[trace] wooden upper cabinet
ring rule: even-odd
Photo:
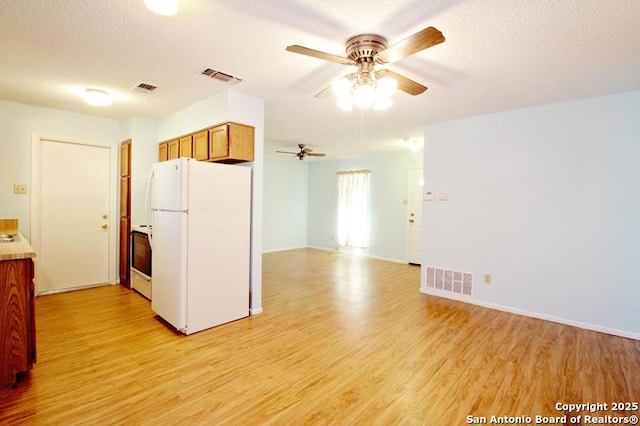
[[[188,135],[168,141],[159,144],[159,161],[171,160],[181,157],[193,158],[200,161],[206,161],[228,163],[250,162],[254,161],[254,143],[255,131],[254,127],[237,123],[228,122]]]
[[[181,137],[179,140],[179,156],[182,157],[186,157],[191,158],[193,157],[192,140],[192,135],[188,135],[188,136]]]
[[[209,160],[214,161],[234,163],[237,162],[249,162],[254,161],[254,129],[253,127],[235,123],[229,123],[217,126],[209,130]]]
[[[160,162],[169,160],[168,159],[168,142],[164,142],[159,144],[158,157],[158,161]]]
[[[207,130],[204,130],[197,133],[193,134],[193,157],[197,160],[208,160],[209,156],[209,135]]]
[[[168,160],[171,160],[179,158],[180,153],[179,148],[180,147],[178,139],[176,139],[168,142]]]

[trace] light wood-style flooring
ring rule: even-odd
[[[118,285],[36,298],[38,361],[30,375],[15,389],[0,390],[0,425],[173,425],[299,425],[310,424],[369,425],[467,425],[468,417],[564,415],[555,409],[556,403],[610,403],[618,401],[640,401],[640,342],[419,294],[419,267],[309,249],[264,254],[263,313],[189,336],[178,335],[154,316],[147,299]]]

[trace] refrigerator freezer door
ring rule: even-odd
[[[186,238],[187,214],[183,212],[155,211],[154,216],[154,243],[152,253],[153,275],[153,283],[151,291],[152,310],[178,330],[182,331],[186,329],[187,317],[187,308],[186,295],[187,291],[186,278]]]
[[[188,334],[248,316],[249,312],[251,184],[251,171],[249,167],[194,162],[190,165],[189,178],[188,269],[187,316]]]
[[[186,158],[156,163],[153,166],[152,199],[152,209],[156,210],[183,211],[187,209],[187,183],[186,175],[189,165]]]

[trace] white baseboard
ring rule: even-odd
[[[255,315],[259,314],[263,312],[263,308],[261,306],[260,308],[252,309],[249,310],[250,315]]]
[[[263,250],[262,252],[263,254],[270,253],[286,251],[299,249],[308,248],[308,246],[296,246],[298,247],[294,247],[275,249]]]
[[[363,253],[353,252],[348,250],[344,250],[339,248],[332,248],[313,246],[307,246],[307,248],[326,251],[334,253],[347,254],[366,257],[374,259],[386,261],[403,264],[408,264],[408,260],[395,259],[372,255],[367,253]]]
[[[465,296],[462,297],[456,294],[451,294],[439,290],[421,286],[420,291],[421,293],[463,302],[501,311],[529,317],[553,322],[576,327],[584,329],[636,340],[640,340],[640,333],[636,333],[625,330],[614,329],[595,324],[587,323],[540,313],[520,309],[481,301]]]

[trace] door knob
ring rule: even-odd
[[[410,223],[414,223],[416,221],[414,219],[410,219],[409,221]]]
[[[107,224],[103,224],[102,226],[103,227],[101,228],[106,230],[108,227],[108,225]]]

